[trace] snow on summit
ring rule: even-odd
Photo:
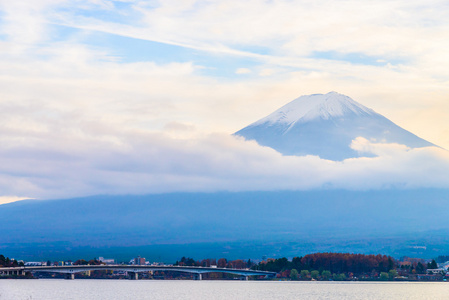
[[[412,133],[398,126],[383,116],[355,101],[349,97],[335,92],[324,94],[317,94],[302,96],[283,106],[271,114],[240,130],[234,134],[243,137],[248,140],[254,140],[261,145],[270,147],[285,155],[314,155],[331,160],[343,160],[349,158],[375,155],[360,148],[352,149],[353,142],[361,137],[371,142],[379,143],[392,143],[404,145],[410,148],[429,147],[434,145],[418,137]]]
[[[285,105],[268,116],[252,124],[253,125],[259,125],[267,122],[271,124],[278,123],[291,124],[297,122],[306,122],[315,119],[322,119],[326,120],[333,117],[341,117],[347,114],[365,115],[376,114],[374,111],[356,102],[349,97],[335,92],[331,92],[326,94],[315,94],[302,96]]]

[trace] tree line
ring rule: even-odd
[[[247,261],[239,259],[235,260],[229,260],[229,261],[225,258],[221,258],[217,260],[215,259],[210,259],[196,260],[196,262],[193,258],[187,257],[182,257],[181,260],[175,262],[174,266],[190,266],[207,267],[216,266],[219,268],[223,268],[244,269],[253,267],[256,264],[249,259]]]
[[[10,258],[3,256],[5,255],[0,255],[0,267],[14,267],[23,266],[23,262],[20,263],[16,261],[18,260],[10,259]]]
[[[389,272],[390,270],[395,268],[395,261],[391,256],[381,255],[349,254],[351,253],[315,253],[306,255],[303,257],[294,257],[291,261],[286,258],[272,259],[265,261],[263,261],[252,267],[255,269],[266,271],[270,271],[279,273],[286,270],[306,270],[310,272],[314,270],[318,271],[320,273],[325,270],[331,273],[346,273],[350,272],[354,274],[362,274],[374,271],[379,272]]]

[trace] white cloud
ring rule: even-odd
[[[161,133],[142,132],[134,133],[127,132],[116,135],[118,143],[107,139],[92,139],[86,146],[86,140],[71,141],[74,146],[69,148],[62,145],[50,149],[20,147],[19,149],[1,149],[0,162],[0,189],[3,193],[40,198],[70,197],[95,194],[137,194],[182,191],[213,191],[226,190],[237,191],[260,190],[277,190],[281,189],[300,190],[326,187],[352,189],[372,189],[392,187],[406,188],[419,187],[440,187],[449,188],[449,155],[447,151],[435,147],[416,149],[410,149],[393,144],[374,144],[362,139],[354,142],[364,144],[365,150],[369,148],[383,155],[370,158],[356,158],[338,162],[321,159],[315,156],[283,156],[270,148],[258,146],[255,142],[223,134],[213,134],[203,138],[191,139],[177,139]],[[77,143],[84,143],[82,147]]]
[[[380,142],[373,141],[371,142],[366,139],[362,137],[358,137],[352,141],[350,147],[355,150],[362,154],[373,154],[377,156],[384,157],[390,157],[399,155],[410,150],[410,148],[404,145],[392,143],[391,144],[387,144]]]
[[[245,125],[246,118],[256,119],[303,94],[324,92],[335,90],[348,95],[385,115],[406,128],[436,144],[449,148],[447,133],[449,114],[448,95],[449,61],[445,51],[449,46],[449,40],[445,38],[448,30],[449,7],[445,1],[437,0],[428,1],[424,4],[420,1],[360,1],[348,0],[335,2],[309,1],[265,1],[253,0],[240,2],[218,1],[174,1],[146,2],[136,1],[124,11],[110,9],[110,1],[91,1],[67,2],[51,8],[42,12],[43,18],[53,23],[175,45],[218,55],[227,55],[251,59],[258,62],[257,73],[267,78],[249,79],[240,86],[246,85],[247,91],[234,98],[240,105],[240,123],[228,117],[228,125],[220,124],[214,130],[236,130]],[[346,54],[362,57],[375,65],[352,62],[350,55],[345,60],[325,59],[313,56],[317,53],[335,53],[344,58]],[[76,6],[96,12],[108,11],[107,14],[94,13],[82,14],[66,8]],[[437,120],[424,114],[428,111],[436,111],[440,116]],[[266,108],[259,106],[260,111],[254,110],[254,105],[266,100]],[[221,92],[229,93],[235,86],[221,86]],[[261,89],[265,91],[256,94],[248,89]],[[114,19],[114,10],[120,17],[119,21]],[[277,97],[266,96],[276,91]],[[255,49],[265,49],[261,54]],[[197,106],[203,105],[199,99]],[[211,129],[211,122],[206,127]]]
[[[239,68],[234,72],[237,74],[250,74],[251,72],[251,70],[247,68]]]
[[[26,197],[9,196],[0,196],[0,205],[3,204],[9,203],[21,200],[30,199]]]
[[[275,70],[271,69],[262,69],[259,73],[260,76],[270,76],[274,74],[275,72]]]

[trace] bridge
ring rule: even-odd
[[[10,268],[0,268],[0,275],[11,275],[24,276],[28,272],[38,272],[61,273],[66,274],[66,279],[75,279],[75,274],[83,272],[100,270],[119,271],[127,272],[129,278],[137,280],[139,273],[153,271],[170,271],[175,272],[194,273],[194,280],[202,280],[202,274],[209,273],[225,273],[241,275],[243,279],[248,280],[248,276],[265,276],[265,278],[273,278],[277,274],[273,272],[245,269],[220,268],[212,267],[201,267],[179,266],[169,266],[163,265],[159,266],[147,265],[72,265],[70,266],[26,266]]]

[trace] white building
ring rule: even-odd
[[[103,257],[99,257],[98,259],[99,261],[109,265],[111,264],[115,264],[115,259],[106,259]]]

